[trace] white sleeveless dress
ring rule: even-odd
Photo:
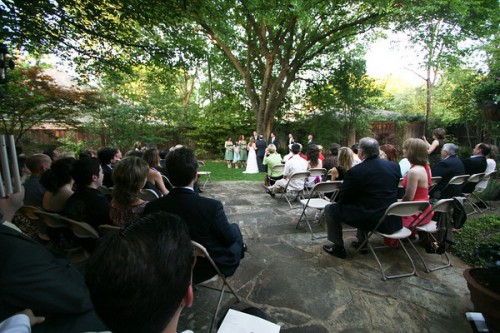
[[[255,148],[250,146],[249,149],[246,169],[243,173],[253,174],[258,173],[259,173],[256,155]]]

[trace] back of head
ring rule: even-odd
[[[98,159],[94,157],[85,157],[87,158],[82,158],[78,160],[74,163],[73,168],[71,172],[72,177],[75,182],[76,187],[79,189],[83,189],[92,183],[93,176],[99,176],[100,172],[100,164]]]
[[[193,258],[193,251],[186,225],[178,216],[162,212],[156,212],[138,220],[114,236],[101,239],[98,247],[89,260],[86,271],[86,281],[94,307],[99,316],[111,331],[118,333],[154,332],[159,333],[168,325],[179,308],[191,282]]]
[[[378,141],[373,138],[369,137],[365,137],[360,140],[359,143],[358,152],[360,149],[363,153],[364,158],[370,158],[379,156],[379,145]]]
[[[389,144],[385,144],[380,146],[380,150],[385,152],[386,156],[387,156],[387,160],[394,162],[398,162],[398,150],[393,145]]]
[[[306,154],[309,161],[310,161],[311,165],[316,165],[318,164],[319,154],[319,150],[317,146],[317,145],[312,144],[314,145],[308,145],[307,148]]]
[[[337,156],[339,152],[339,148],[342,147],[337,143],[333,143],[330,148],[330,154],[334,156]]]
[[[44,169],[48,169],[50,166],[52,162],[49,156],[44,154],[34,154],[27,159],[26,164],[27,168],[31,171],[32,174],[38,174],[38,175],[42,173]]]
[[[57,160],[53,162],[49,170],[48,170],[42,174],[40,181],[44,188],[49,191],[55,193],[62,187],[72,181],[72,177],[71,174],[73,166],[76,161],[74,158],[63,158]]]
[[[358,152],[359,145],[357,142],[355,145],[354,143],[351,147],[351,149],[356,155]]]
[[[301,151],[301,147],[298,143],[294,143],[293,145],[292,143],[291,150],[293,154],[297,154]]]
[[[444,139],[446,135],[446,130],[442,128],[436,128],[433,132],[432,134],[438,139]]]
[[[427,145],[423,140],[416,138],[411,138],[406,140],[403,144],[403,149],[405,149],[407,158],[411,164],[424,166],[428,164],[428,149]]]
[[[115,156],[117,152],[117,148],[105,147],[100,149],[99,150],[97,154],[99,160],[102,165],[106,165],[110,164],[112,159],[114,159]]]
[[[272,154],[276,152],[276,146],[273,144],[269,144],[267,148],[269,152],[270,153]]]
[[[151,148],[153,149],[148,149],[143,153],[143,157],[142,158],[147,162],[150,167],[157,167],[159,164],[159,153],[157,149],[155,148]]]
[[[342,167],[345,171],[349,170],[352,167],[354,159],[353,158],[353,153],[351,149],[347,147],[343,147],[339,149],[338,158],[338,166]]]
[[[139,192],[144,186],[149,168],[148,164],[141,158],[132,156],[124,158],[117,163],[113,169],[112,173],[113,187],[113,199],[120,205],[127,206],[139,196]]]
[[[173,186],[181,187],[188,186],[195,177],[198,169],[198,163],[193,150],[188,148],[182,147],[170,151],[166,158],[165,162],[165,166],[171,182]]]
[[[490,145],[483,143],[481,143],[480,142],[479,147],[481,150],[483,156],[487,156],[491,153],[491,149]]]
[[[79,159],[85,158],[89,158],[94,156],[93,152],[89,150],[84,150],[79,153]]]
[[[459,148],[458,146],[452,143],[447,143],[443,145],[442,150],[446,151],[449,155],[454,156],[458,154]]]

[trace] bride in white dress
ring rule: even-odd
[[[253,174],[258,173],[259,173],[256,155],[256,147],[255,140],[252,136],[249,143],[247,147],[248,152],[248,156],[246,169],[243,173]]]

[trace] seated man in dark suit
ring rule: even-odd
[[[98,152],[98,158],[101,164],[102,169],[104,176],[103,185],[107,187],[113,187],[112,174],[112,169],[115,162],[116,156],[118,152],[118,149],[110,147],[103,147]]]
[[[466,174],[464,168],[462,161],[457,156],[459,147],[452,143],[445,143],[441,150],[441,155],[442,159],[432,170],[432,176],[438,176],[442,177],[441,181],[437,184],[430,194],[431,198],[438,199],[452,198],[453,196],[462,196],[462,185],[454,185],[446,186],[453,177]]]
[[[364,240],[364,232],[373,229],[385,212],[388,206],[397,201],[397,191],[401,172],[398,164],[379,158],[379,144],[374,138],[362,138],[359,143],[358,154],[362,162],[351,168],[346,174],[339,195],[339,202],[328,205],[325,209],[328,233],[328,238],[333,244],[323,246],[323,250],[329,254],[341,258],[346,258],[347,254],[344,245],[342,233],[342,222],[358,228],[357,237],[359,242],[353,242],[353,247],[359,247]],[[402,228],[401,218],[395,217],[387,220],[378,228],[379,232],[392,233]]]
[[[462,160],[466,174],[472,175],[474,174],[483,173],[486,171],[487,165],[486,156],[492,151],[489,145],[483,143],[479,143],[474,147],[473,151],[473,155],[466,159]],[[469,193],[473,192],[477,183],[468,183],[462,189],[463,193]]]
[[[243,255],[244,245],[241,233],[237,224],[229,224],[222,203],[218,200],[202,197],[194,192],[193,186],[197,178],[198,163],[192,150],[184,147],[172,150],[166,157],[166,168],[174,188],[168,195],[147,204],[144,211],[144,215],[160,210],[179,215],[187,224],[190,233],[191,239],[203,245],[219,268],[227,276],[232,276],[236,270]],[[215,271],[207,260],[199,260],[194,270],[193,278],[195,283],[201,282],[215,275]]]
[[[184,307],[191,307],[193,300],[193,291],[191,281],[193,263],[194,265],[193,250],[187,227],[180,217],[163,212],[156,212],[138,220],[119,233],[109,238],[102,239],[97,249],[88,261],[86,280],[93,303],[99,316],[114,333],[143,332],[176,332],[179,317]]]
[[[0,321],[28,308],[32,310],[36,315],[45,317],[45,321],[33,327],[31,332],[54,332],[77,333],[92,331],[102,331],[106,329],[94,311],[83,275],[64,258],[55,255],[46,248],[25,235],[8,221],[14,216],[16,210],[22,205],[24,192],[20,192],[11,195],[7,198],[0,199],[0,209],[4,216],[0,215],[0,248],[0,261],[2,265],[0,272]]]

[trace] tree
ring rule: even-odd
[[[498,31],[498,0],[427,0],[421,2],[420,6],[415,7],[411,10],[412,14],[409,20],[400,22],[398,28],[407,32],[411,42],[415,45],[417,53],[421,55],[420,67],[424,70],[424,74],[415,73],[425,81],[426,87],[426,100],[424,134],[426,133],[432,109],[433,88],[444,68],[458,66],[471,47],[471,41],[487,36]],[[470,45],[465,47],[467,40]]]
[[[373,106],[369,103],[373,97],[381,96],[382,92],[376,85],[374,80],[368,77],[366,73],[366,63],[359,51],[354,51],[343,56],[338,62],[337,66],[323,84],[313,86],[308,103],[316,108],[325,112],[329,111],[337,114],[337,117],[342,125],[342,136],[348,145],[355,143],[355,135],[357,131],[363,132],[367,123],[367,115],[366,108]]]
[[[21,67],[12,71],[7,85],[0,87],[0,101],[2,108],[0,115],[0,127],[3,133],[9,135],[14,135],[17,143],[33,127],[42,125],[47,122],[62,123],[69,125],[74,125],[78,123],[78,118],[82,113],[95,105],[96,101],[95,92],[64,88],[56,85],[53,78],[45,74],[40,67],[31,67],[27,68]]]

